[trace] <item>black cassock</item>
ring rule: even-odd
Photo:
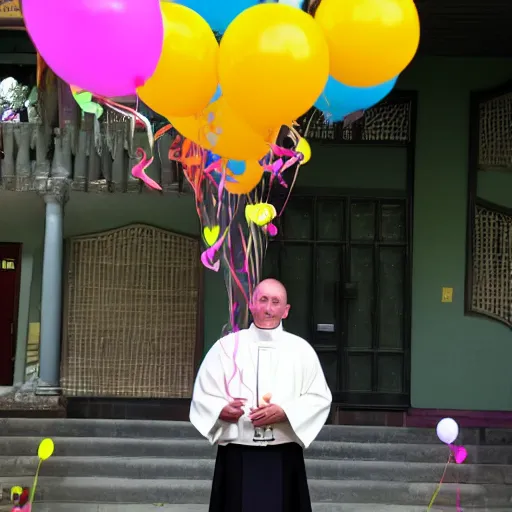
[[[292,442],[286,444],[262,446],[249,446],[233,444],[218,447],[211,496],[209,512],[312,512],[302,446]]]

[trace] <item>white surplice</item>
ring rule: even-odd
[[[230,334],[216,342],[205,357],[198,373],[194,388],[189,419],[197,430],[213,444],[217,443],[222,445],[230,443],[254,446],[260,446],[297,442],[306,449],[317,436],[327,419],[332,401],[332,396],[324,376],[318,357],[311,345],[301,338],[284,331],[281,325],[275,329],[269,330],[259,329],[253,323],[249,329]],[[254,441],[254,427],[248,417],[251,407],[256,407],[266,393],[272,393],[271,402],[281,406],[289,420],[285,423],[273,425],[275,441]],[[247,399],[246,412],[235,425],[218,419],[222,409],[235,398]],[[257,389],[260,396],[256,396]]]

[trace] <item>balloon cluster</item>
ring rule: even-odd
[[[106,107],[131,118],[132,133],[137,123],[147,131],[149,154],[138,148],[132,174],[154,190],[161,187],[144,172],[153,160],[153,145],[171,128],[178,132],[169,150],[169,158],[179,163],[194,192],[206,248],[200,258],[208,269],[225,271],[232,329],[246,325],[248,316],[247,304],[254,285],[260,280],[268,237],[278,233],[274,220],[283,213],[300,166],[311,158],[311,149],[292,124],[315,105],[331,121],[338,121],[372,106],[390,93],[398,76],[414,57],[419,43],[419,19],[413,0],[321,0],[314,13],[302,10],[304,0],[22,0],[24,22],[41,57],[55,73],[72,86],[73,95],[83,111],[99,117]],[[151,123],[140,113],[121,104],[113,98],[136,94],[149,107],[171,123],[153,134]],[[276,183],[287,192],[283,207],[277,209],[270,199],[272,186]],[[285,131],[292,146],[285,144]]]
[[[459,426],[455,420],[451,418],[444,418],[437,423],[436,430],[437,435],[440,441],[448,445],[450,452],[449,457],[440,480],[435,490],[427,507],[426,511],[430,512],[441,489],[449,466],[452,460],[457,464],[461,464],[465,462],[468,454],[466,448],[463,446],[453,444],[459,436]],[[461,505],[460,487],[457,487],[456,498],[456,512],[463,512]]]
[[[57,75],[80,90],[92,93],[82,105],[97,112],[94,97],[109,98],[137,93],[149,107],[166,118],[185,137],[222,159],[227,176],[226,187],[236,193],[247,193],[263,175],[263,162],[282,125],[289,126],[314,105],[333,121],[340,120],[352,112],[371,107],[391,91],[398,76],[414,57],[419,43],[419,19],[413,0],[322,0],[313,16],[297,7],[303,2],[244,0],[177,0],[171,3],[153,0],[23,0],[23,14],[27,28],[40,54]],[[238,163],[228,165],[228,161],[245,162],[245,171],[237,172]],[[47,12],[57,12],[58,16],[47,17]],[[224,34],[219,45],[216,34]]]
[[[436,428],[436,432],[441,442],[447,444],[454,459],[457,464],[464,462],[467,456],[467,452],[464,447],[455,445],[454,444],[459,435],[459,427],[456,421],[451,418],[445,418],[440,420]]]

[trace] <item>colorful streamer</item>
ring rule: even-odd
[[[262,163],[264,177],[251,193],[238,195],[230,193],[225,184],[238,180],[240,167],[243,175],[244,166],[237,166],[231,162],[216,156],[178,133],[169,151],[169,158],[180,164],[185,176],[194,192],[196,208],[200,222],[205,247],[201,255],[201,262],[208,269],[217,272],[223,269],[229,303],[229,319],[223,330],[224,334],[237,331],[248,326],[249,320],[248,304],[255,285],[261,280],[263,262],[268,243],[268,237],[277,235],[277,226],[272,222],[283,213],[284,208],[278,213],[274,205],[269,203],[272,187],[278,186],[286,190],[288,198],[305,155],[293,149],[286,149],[278,144],[271,145],[267,156]],[[295,148],[301,138],[294,129],[287,129],[288,134]],[[293,174],[292,187],[287,184],[283,174],[289,170]],[[156,139],[170,130],[171,126],[162,128],[157,134]],[[237,173],[231,172],[230,167]]]
[[[162,190],[161,186],[146,174],[146,170],[152,163],[154,159],[153,152],[155,141],[150,121],[139,112],[125,105],[120,104],[108,98],[96,95],[72,85],[70,85],[71,91],[75,100],[83,112],[95,115],[97,120],[102,116],[105,106],[127,118],[128,116],[130,123],[130,128],[129,141],[134,139],[135,130],[137,126],[143,127],[146,134],[149,148],[149,156],[147,156],[145,151],[141,148],[137,148],[133,156],[139,160],[132,168],[132,176],[140,180],[149,188],[160,191]]]

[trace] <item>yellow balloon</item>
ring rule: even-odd
[[[270,148],[263,135],[253,130],[243,119],[239,118],[222,97],[212,103],[197,116],[181,117],[170,117],[169,122],[184,136],[192,140],[201,146],[224,158],[238,160],[259,160],[269,152]]]
[[[54,449],[54,443],[52,439],[47,438],[42,441],[41,442],[38,448],[38,457],[43,461],[47,460],[49,458],[53,455]]]
[[[302,164],[303,165],[307,164],[310,160],[312,155],[311,147],[309,143],[305,138],[301,138],[298,143],[295,149],[296,152],[302,153],[303,157]]]
[[[219,57],[219,79],[223,94],[230,106],[252,126],[258,129],[279,126],[306,113],[318,98],[325,86],[329,73],[329,56],[327,42],[319,26],[310,15],[297,8],[285,4],[265,3],[246,9],[230,24],[221,41]]]
[[[420,26],[418,13],[413,0],[322,0],[315,14],[315,19],[323,30],[329,45],[330,59],[330,73],[337,80],[346,85],[356,87],[368,87],[377,85],[390,80],[398,75],[404,70],[414,57],[418,48],[420,35]]]
[[[263,177],[264,169],[257,161],[248,161],[246,164],[246,169],[242,175],[233,175],[227,168],[226,174],[237,181],[235,182],[226,179],[225,183],[225,187],[228,192],[238,195],[247,194],[251,192],[259,183]]]
[[[266,203],[258,203],[253,205],[250,204],[246,205],[245,212],[246,219],[250,222],[262,227],[270,223],[277,216],[277,212],[275,208],[272,204]]]
[[[161,2],[164,25],[164,41],[162,53],[157,67],[151,78],[137,91],[141,99],[152,109],[162,115],[186,116],[191,115],[205,108],[211,100],[218,86],[218,78],[217,71],[219,46],[212,30],[208,24],[198,13],[182,5],[168,2]]]

